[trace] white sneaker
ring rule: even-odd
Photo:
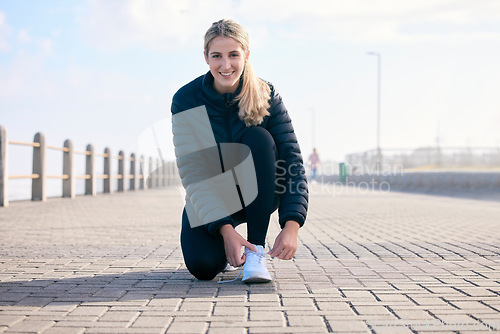
[[[234,267],[228,263],[227,264],[224,270],[222,271],[224,272],[228,272],[235,271],[239,269],[238,267]]]
[[[262,245],[253,245],[257,248],[257,252],[252,251],[246,247],[245,248],[246,261],[244,265],[242,281],[246,283],[266,283],[272,281],[271,276],[267,269],[267,265],[266,254]]]

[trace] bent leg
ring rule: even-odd
[[[275,203],[276,177],[276,165],[275,165],[277,153],[274,141],[271,135],[266,129],[259,127],[249,127],[244,133],[241,138],[241,143],[247,145],[251,150],[256,172],[258,192],[256,199],[249,205],[245,209],[247,224],[248,241],[254,244],[264,246],[268,228],[270,216],[275,209],[272,205]]]
[[[211,280],[224,269],[227,263],[224,247],[224,242],[221,235],[214,237],[210,235],[204,225],[193,228],[190,226],[186,211],[183,209],[181,236],[181,248],[186,266],[191,274],[200,280]]]

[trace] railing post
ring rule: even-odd
[[[170,165],[171,161],[170,163],[169,161],[164,163],[165,167],[165,186],[170,186]]]
[[[172,184],[174,185],[178,185],[180,181],[180,177],[178,173],[178,170],[176,162],[172,162],[172,173],[171,171],[172,179]]]
[[[90,195],[95,196],[96,194],[96,174],[95,170],[94,163],[95,158],[93,145],[89,144],[88,145],[86,149],[89,153],[89,155],[86,155],[86,171],[85,173],[91,177],[85,181],[85,195]]]
[[[170,185],[175,185],[177,180],[177,168],[176,163],[175,161],[170,163],[170,173],[169,171],[170,179]]]
[[[166,171],[167,173],[167,163],[163,161],[161,163],[162,182],[162,187],[166,187],[167,183],[167,176]]]
[[[135,191],[136,179],[136,158],[134,153],[132,153],[130,157],[130,170],[129,175],[130,173],[129,190]]]
[[[144,169],[145,171],[144,164],[144,155],[141,155],[139,166],[139,176],[140,174],[139,183],[139,188],[140,190],[144,190],[145,188],[145,176]]]
[[[160,176],[161,178],[160,169],[160,163],[158,157],[155,161],[155,188],[158,188],[160,185]]]
[[[123,192],[125,191],[125,187],[124,186],[126,177],[125,172],[124,166],[125,160],[125,155],[123,151],[119,151],[118,170],[118,174],[122,175],[120,176],[122,177],[118,179],[118,192]]]
[[[169,186],[174,185],[174,174],[175,162],[169,162],[168,171],[168,184],[171,185]]]
[[[104,183],[103,192],[106,193],[112,194],[113,193],[112,184],[112,180],[111,159],[111,151],[109,148],[105,148],[104,153],[105,154],[104,159]]]
[[[67,139],[64,143],[64,147],[68,149],[68,152],[63,152],[63,174],[68,175],[68,179],[63,179],[63,197],[68,197],[72,199],[75,198],[75,189],[74,166],[74,157],[73,146],[71,140]]]
[[[6,207],[9,205],[8,184],[8,141],[6,128],[0,124],[0,206]]]
[[[43,134],[39,132],[35,135],[34,139],[34,143],[38,143],[40,147],[33,147],[33,174],[37,174],[40,176],[37,178],[32,178],[32,200],[46,201],[46,179],[45,160],[45,156],[46,148],[45,139]]]
[[[152,189],[154,185],[154,180],[153,165],[153,161],[152,157],[149,158],[148,169],[149,173],[148,174],[147,184],[147,188]]]
[[[172,185],[172,181],[171,166],[172,163],[171,162],[167,162],[166,164],[167,168],[166,176],[167,180],[167,186],[171,186]]]

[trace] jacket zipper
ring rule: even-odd
[[[227,94],[226,96],[225,94],[225,121],[226,129],[228,137],[228,142],[231,143],[233,142],[232,137],[230,125],[231,111],[231,106],[232,96],[230,99]],[[238,182],[237,179],[234,168],[230,170],[232,172],[239,198],[241,204],[244,209],[246,207],[240,187],[237,182]],[[220,155],[221,163],[222,161],[222,155]],[[219,147],[219,152],[221,152],[220,148],[220,144]],[[225,172],[224,169],[223,167],[223,172]]]
[[[226,130],[229,142],[232,142],[232,136],[230,126],[230,119],[231,101],[229,100],[227,94],[225,97],[225,122]]]

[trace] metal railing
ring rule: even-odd
[[[35,136],[33,142],[9,141],[6,128],[0,125],[0,206],[9,206],[9,194],[8,179],[32,179],[31,200],[36,201],[47,201],[47,192],[46,179],[62,179],[62,197],[75,198],[75,179],[85,179],[85,195],[97,195],[97,180],[103,180],[103,193],[113,193],[114,189],[112,185],[113,179],[118,181],[117,192],[131,191],[170,186],[180,183],[175,162],[160,162],[160,160],[149,157],[148,161],[148,177],[145,173],[145,159],[143,155],[138,159],[133,152],[128,159],[123,151],[119,151],[118,156],[113,156],[109,148],[105,148],[104,153],[95,153],[93,145],[88,144],[85,151],[75,150],[70,139],[65,141],[63,147],[47,145],[43,134],[39,132]],[[8,171],[8,145],[27,146],[33,148],[32,174],[10,175]],[[49,149],[63,152],[63,173],[56,175],[46,174],[46,151]],[[85,155],[85,174],[77,176],[74,172],[74,154]],[[103,158],[104,166],[103,174],[97,174],[95,170],[95,157]],[[113,174],[113,159],[118,160],[118,172]],[[128,174],[125,171],[125,161],[130,162]],[[128,188],[125,186],[128,179]]]
[[[387,171],[415,169],[432,169],[489,168],[500,168],[500,147],[423,147],[414,149],[394,149],[388,148],[382,149],[382,171]],[[346,155],[345,160],[351,168],[356,168],[360,174],[370,174],[376,172],[377,151],[375,149],[362,152]]]

